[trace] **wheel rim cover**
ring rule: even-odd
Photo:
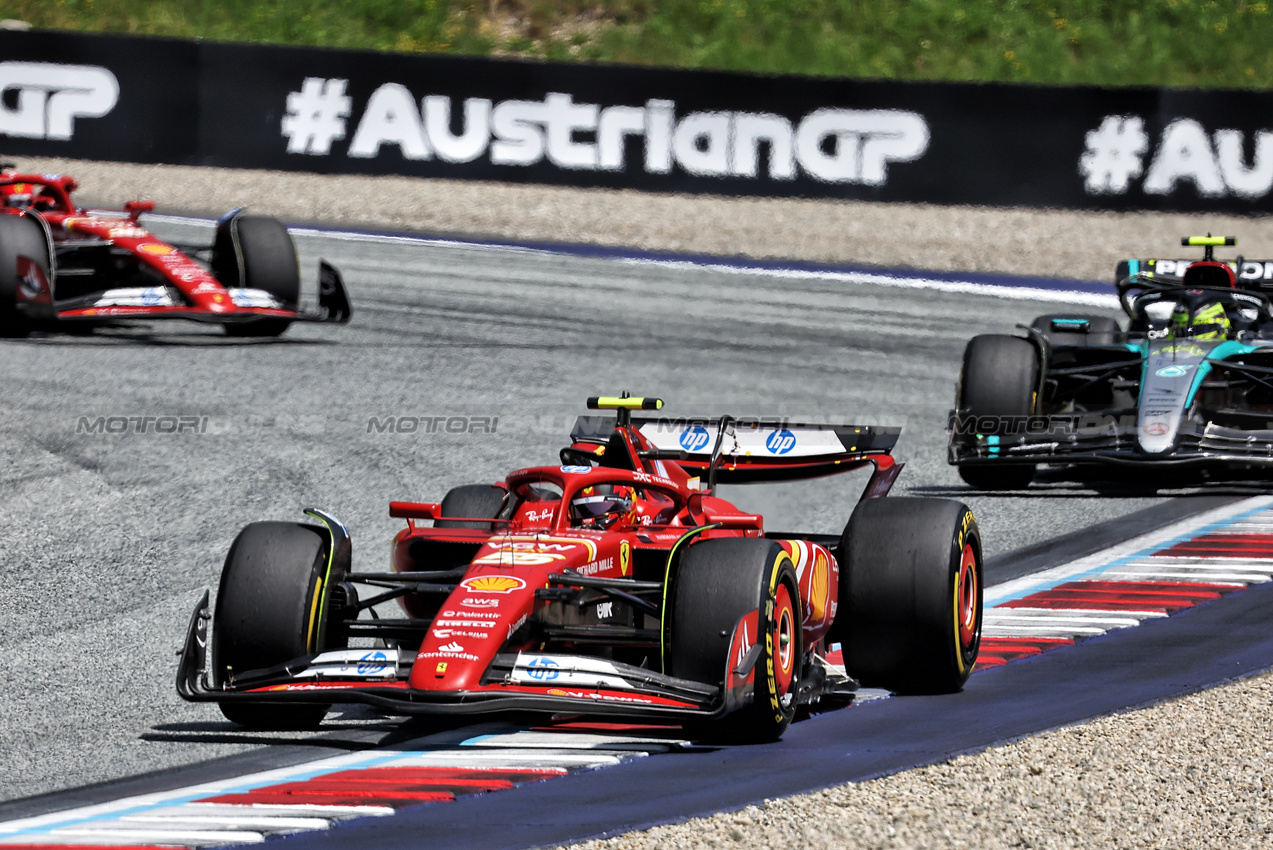
[[[789,689],[794,675],[795,635],[795,627],[794,612],[790,594],[785,584],[780,584],[776,594],[773,625],[773,641],[776,682],[779,695],[785,695]]]
[[[979,612],[979,603],[976,556],[972,546],[969,544],[964,547],[956,583],[956,620],[961,650],[966,654],[972,649],[977,639]]]

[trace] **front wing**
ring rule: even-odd
[[[399,715],[448,715],[496,713],[517,711],[682,718],[716,718],[741,707],[741,694],[615,662],[583,656],[554,655],[555,660],[571,659],[571,663],[549,671],[534,662],[539,656],[505,654],[496,657],[491,669],[507,667],[501,681],[465,691],[429,691],[409,688],[406,681],[411,659],[396,650],[343,650],[299,658],[278,667],[242,673],[231,686],[215,686],[205,674],[209,598],[206,591],[191,618],[177,673],[177,691],[184,700],[199,702],[230,702],[363,703]]]
[[[58,322],[85,322],[98,323],[112,320],[173,318],[224,324],[249,323],[262,320],[283,320],[294,322],[348,323],[352,314],[351,304],[342,278],[337,270],[326,262],[320,262],[318,301],[317,311],[304,311],[281,305],[267,292],[245,288],[230,288],[225,291],[232,303],[223,309],[213,311],[201,306],[188,304],[170,287],[160,286],[115,288],[70,301],[61,301],[56,304],[55,315]]]
[[[1147,453],[1138,447],[1135,415],[1128,422],[1097,427],[1086,427],[1082,416],[1031,416],[1025,426],[1031,433],[1011,435],[960,434],[959,418],[951,413],[952,438],[948,448],[948,460],[952,465],[971,466],[1009,463],[1147,466],[1166,468],[1184,467],[1253,468],[1273,467],[1273,430],[1232,428],[1211,423],[1183,427],[1173,449],[1160,453]]]

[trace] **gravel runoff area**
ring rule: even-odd
[[[133,197],[154,199],[161,210],[215,213],[239,206],[293,221],[515,240],[602,244],[650,250],[948,270],[1011,272],[1095,280],[1107,279],[1119,258],[1174,254],[1181,234],[1208,232],[1236,235],[1245,256],[1273,258],[1273,218],[1147,214],[1122,214],[769,199],[736,199],[386,177],[339,176],[22,158],[23,170],[71,173],[81,182],[81,198],[113,206]],[[662,846],[877,847],[1270,846],[1273,838],[1273,677],[1268,674],[1163,704],[1036,736],[935,766],[579,846],[639,848]]]
[[[1128,257],[1179,256],[1179,236],[1203,232],[1239,236],[1239,247],[1247,257],[1273,258],[1273,217],[1250,218],[1220,215],[1080,213],[1056,210],[1004,209],[841,201],[648,194],[629,190],[579,190],[571,188],[380,176],[321,176],[299,173],[92,162],[41,158],[14,158],[25,171],[70,173],[81,183],[81,199],[114,206],[134,197],[155,200],[160,210],[217,213],[240,206],[292,222],[344,223],[352,226],[521,241],[587,243],[661,251],[941,270],[999,272],[1091,280],[1111,280],[1115,263]]]

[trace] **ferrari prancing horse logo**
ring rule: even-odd
[[[621,575],[626,577],[629,573],[631,556],[630,545],[627,540],[620,541],[619,552],[619,560]]]

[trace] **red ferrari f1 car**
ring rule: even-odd
[[[631,411],[661,409],[661,400],[623,397],[589,399],[588,407],[618,414],[580,416],[558,464],[516,470],[497,483],[456,487],[439,503],[391,502],[390,514],[408,521],[392,542],[392,571],[351,573],[351,542],[343,524],[321,510],[308,510],[322,525],[259,521],[244,528],[229,549],[212,617],[206,592],[191,619],[177,677],[177,692],[187,700],[217,702],[228,719],[251,728],[309,728],[318,724],[333,703],[366,703],[397,715],[470,714],[510,711],[661,718],[710,736],[741,741],[779,738],[797,712],[849,701],[859,684],[933,694],[959,690],[977,660],[982,620],[981,546],[974,515],[958,501],[885,497],[901,467],[890,455],[900,429],[792,424],[777,420],[639,418]],[[774,532],[715,493],[722,483],[808,479],[873,465],[874,470],[841,536]],[[371,609],[396,598],[406,616],[378,619]],[[833,641],[841,645],[843,666],[827,661]],[[211,619],[211,662],[204,656]]]
[[[71,200],[77,181],[64,175],[17,173],[7,164],[0,166],[0,337],[22,337],[37,329],[87,328],[129,319],[181,318],[222,324],[230,336],[278,336],[294,321],[347,322],[352,312],[340,274],[326,262],[320,262],[318,311],[302,313],[300,276],[294,243],[281,222],[233,211],[218,221],[213,245],[180,245],[160,240],[137,223],[140,215],[155,208],[151,201],[131,201],[121,210],[80,209]]]

